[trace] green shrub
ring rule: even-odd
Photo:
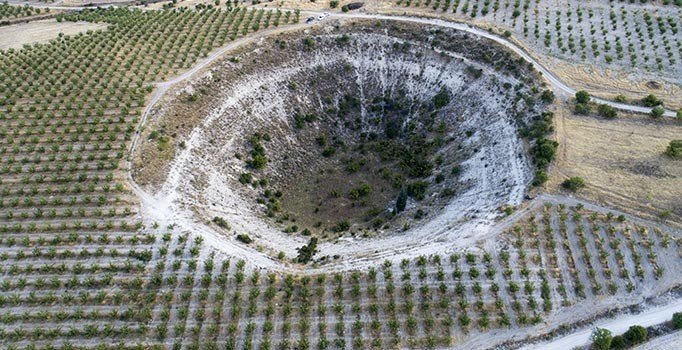
[[[647,107],[653,107],[662,105],[663,103],[662,101],[652,94],[650,94],[641,100],[642,105],[646,106]]]
[[[308,244],[296,249],[298,250],[297,260],[298,263],[304,264],[308,263],[312,258],[317,251],[316,247],[318,240],[316,237],[311,237]]]
[[[544,90],[541,95],[540,98],[543,102],[548,103],[553,103],[555,100],[555,93],[550,90]]]
[[[665,111],[662,107],[658,106],[652,109],[650,113],[650,116],[654,118],[658,118],[664,115]]]
[[[575,96],[577,104],[587,104],[589,101],[590,103],[590,94],[586,91],[582,90],[577,92],[576,92]]]
[[[339,1],[337,0],[331,0],[330,3],[330,8],[337,8],[339,3]]]
[[[571,191],[575,192],[585,187],[585,180],[579,177],[572,177],[568,179],[567,179],[562,183],[562,187]]]
[[[598,114],[603,117],[608,119],[612,119],[616,117],[617,117],[617,113],[615,109],[612,107],[606,104],[600,104],[598,107]]]
[[[216,216],[212,220],[213,224],[214,223],[218,226],[225,229],[230,229],[230,226],[224,218]]]
[[[243,242],[241,243],[249,244],[253,242],[253,240],[249,235],[245,234],[238,234],[236,237],[238,241]]]
[[[672,320],[672,324],[674,329],[682,329],[682,312],[677,312],[673,314]]]
[[[591,339],[593,343],[593,347],[598,350],[608,350],[611,348],[612,338],[613,340],[612,334],[609,330],[602,328],[596,328],[591,335]]]
[[[614,336],[612,340],[610,345],[610,349],[615,350],[622,350],[627,348],[627,345],[625,340],[622,335],[616,335],[618,336]]]
[[[648,333],[647,329],[641,326],[637,325],[633,325],[623,334],[623,338],[624,338],[628,346],[635,345],[646,341],[648,337]]]
[[[666,155],[672,158],[677,159],[682,159],[682,140],[671,140],[665,152]]]
[[[348,195],[350,199],[355,200],[368,195],[372,193],[372,188],[366,183],[361,183],[360,185],[350,190]]]
[[[408,183],[407,190],[407,195],[418,200],[423,200],[425,197],[425,193],[428,186],[428,182],[422,181],[416,181],[409,184]]]
[[[579,103],[575,105],[575,109],[574,110],[576,114],[587,115],[589,115],[591,111],[591,107],[587,104]]]
[[[396,213],[399,213],[405,210],[407,201],[407,192],[403,189],[402,189],[399,194],[396,201]]]
[[[445,87],[441,87],[441,88],[438,94],[436,94],[433,98],[433,102],[437,110],[438,109],[439,109],[446,106],[450,101],[450,96],[448,91]]]

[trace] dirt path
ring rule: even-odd
[[[640,325],[646,327],[662,323],[671,319],[673,313],[682,311],[682,299],[678,299],[666,305],[656,306],[638,314],[625,314],[612,319],[604,320],[594,323],[591,327],[579,330],[569,335],[547,342],[530,345],[520,348],[525,350],[538,349],[570,349],[588,344],[591,333],[596,327],[609,329],[613,334],[623,334],[631,325]]]

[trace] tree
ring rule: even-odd
[[[682,159],[682,140],[671,140],[665,152],[666,155],[674,159]]]
[[[648,337],[648,333],[647,329],[641,326],[637,325],[632,325],[623,335],[624,339],[625,339],[628,346],[630,346],[641,343],[646,341]]]
[[[590,94],[586,91],[582,90],[577,92],[576,92],[575,96],[577,104],[585,104],[589,102],[590,100]]]
[[[300,264],[305,264],[311,260],[313,256],[317,251],[316,248],[318,240],[316,237],[311,237],[308,244],[296,249],[298,253],[297,262],[302,263]]]
[[[405,210],[407,201],[407,193],[405,189],[403,187],[400,192],[397,198],[396,203],[396,213],[399,213]]]
[[[658,106],[656,107],[655,107],[651,110],[650,114],[653,118],[657,118],[662,117],[665,112],[665,111],[662,107]]]
[[[596,328],[591,335],[591,339],[593,343],[593,348],[600,350],[609,350],[611,346],[611,343],[613,339],[612,334],[608,329],[600,328]]]
[[[571,191],[575,192],[585,187],[585,182],[583,178],[575,176],[565,180],[562,184],[562,187]]]
[[[625,340],[622,335],[618,335],[613,337],[611,344],[610,349],[616,350],[620,350],[628,348]]]
[[[617,113],[615,109],[612,107],[606,104],[600,104],[598,107],[598,114],[603,117],[608,119],[612,119],[616,117],[617,117]]]
[[[674,329],[682,329],[682,312],[676,312],[678,313],[674,313],[672,319],[672,324]]]
[[[544,90],[541,95],[540,97],[543,102],[548,103],[553,103],[555,99],[555,95],[553,91],[549,90]]]
[[[441,87],[441,88],[438,94],[437,94],[433,97],[433,101],[436,108],[437,109],[439,109],[446,106],[450,101],[450,96],[448,91],[445,87]]]

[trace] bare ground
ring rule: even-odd
[[[559,191],[561,182],[570,176],[579,176],[585,179],[587,187],[579,192],[577,196],[608,206],[648,218],[655,218],[664,211],[669,211],[672,215],[668,222],[680,224],[682,215],[682,162],[673,160],[663,154],[670,140],[679,138],[682,133],[682,125],[673,121],[653,120],[649,116],[629,115],[622,114],[617,120],[606,120],[596,117],[575,116],[564,103],[556,112],[556,133],[560,146],[557,160],[551,173],[551,178],[546,187],[551,192]]]
[[[90,30],[96,30],[105,29],[108,25],[100,23],[78,22],[59,22],[53,20],[43,20],[0,27],[0,50],[6,50],[12,48],[17,49],[26,44],[31,44],[44,43],[56,38],[62,33],[65,35],[72,35]]]

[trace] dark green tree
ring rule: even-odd
[[[311,237],[308,244],[296,249],[298,253],[297,258],[297,262],[304,264],[308,263],[312,258],[317,251],[317,245],[318,239],[315,237]]]
[[[579,104],[585,104],[589,102],[590,100],[590,94],[586,91],[583,90],[579,91],[575,94],[576,102]]]
[[[591,339],[593,343],[593,347],[598,350],[609,350],[611,346],[612,338],[613,340],[612,333],[608,329],[600,328],[596,328],[591,335]]]
[[[646,341],[648,337],[648,333],[647,329],[641,326],[637,325],[632,325],[623,335],[629,347],[630,346],[641,343]]]
[[[405,189],[403,187],[400,192],[397,198],[396,203],[396,213],[399,213],[405,210],[407,202],[407,193]]]

